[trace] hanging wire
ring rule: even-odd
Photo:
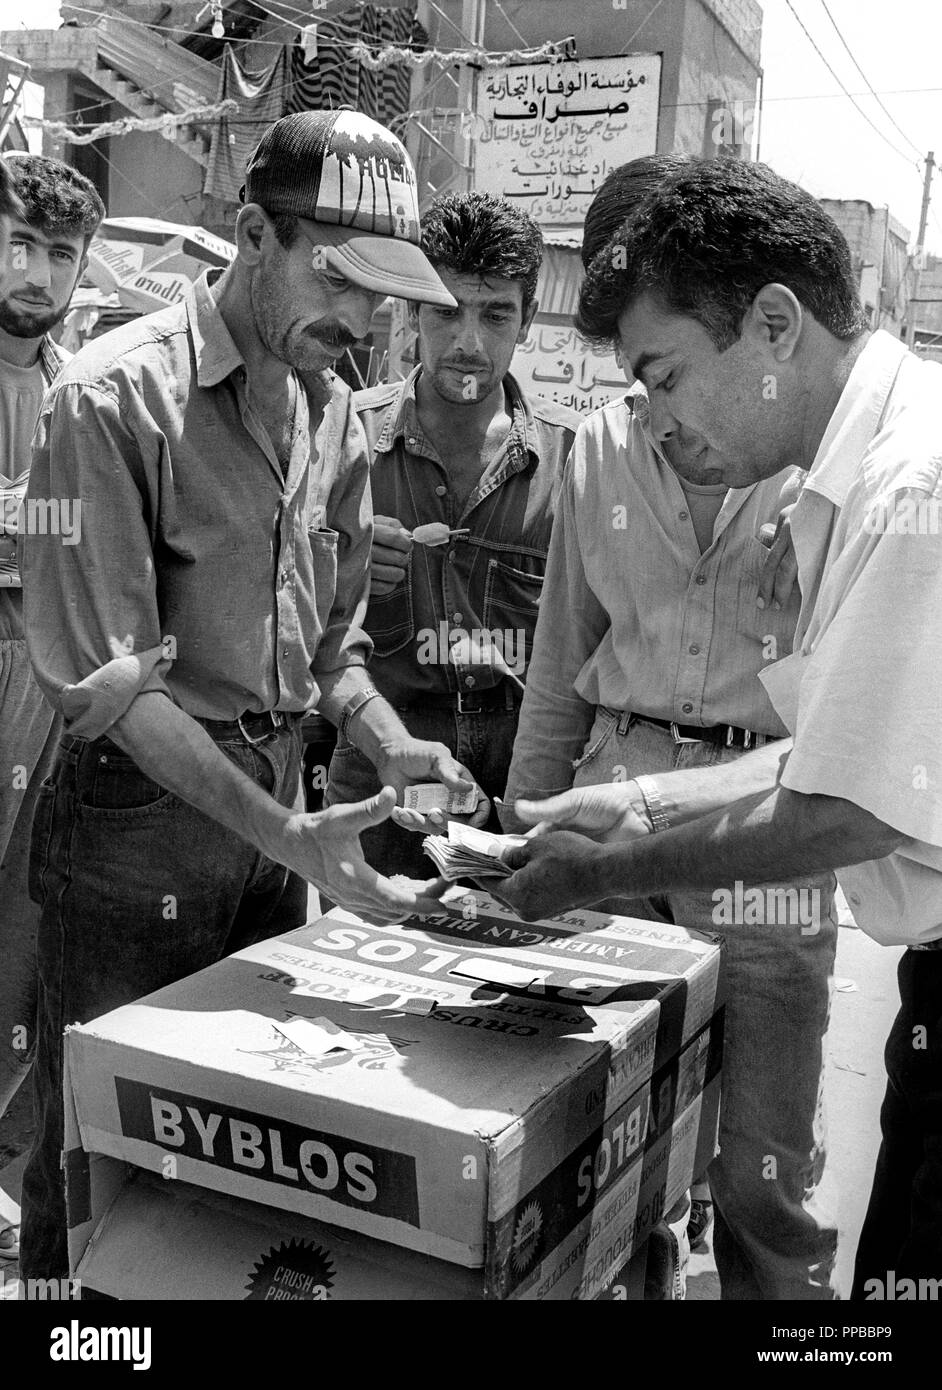
[[[825,0],[821,0],[822,7],[835,30],[842,44],[865,83],[869,91],[897,131],[910,146],[921,160],[923,156],[920,150],[898,124],[892,115],[880,99],[847,43]]]
[[[857,111],[894,153],[908,165],[912,165],[910,158],[897,148],[889,138],[877,127],[864,110],[851,95],[842,81],[830,63],[825,57],[798,14],[795,10],[790,0],[786,0],[786,4],[814,49],[844,93],[851,101]],[[917,169],[921,173],[920,165],[915,165]]]

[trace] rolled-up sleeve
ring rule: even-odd
[[[314,675],[330,673],[351,666],[365,667],[372,654],[373,644],[364,627],[370,584],[370,564],[373,535],[373,512],[370,485],[370,460],[365,432],[354,408],[352,395],[345,396],[345,411],[332,442],[324,448],[332,448],[336,471],[327,506],[326,524],[338,534],[336,588],[323,635],[311,668]]]
[[[546,797],[572,786],[574,759],[580,755],[596,709],[578,696],[573,688],[576,678],[610,627],[610,620],[587,581],[581,549],[578,502],[575,493],[575,468],[579,447],[579,437],[566,467],[554,522],[531,659],[505,796],[508,805],[519,797]]]
[[[54,386],[43,406],[35,433],[27,500],[27,524],[19,542],[27,641],[36,678],[47,700],[63,714],[66,732],[92,739],[108,731],[143,691],[157,691],[172,698],[163,678],[171,664],[160,631],[153,553],[146,517],[145,465],[135,406],[93,383],[73,379]]]

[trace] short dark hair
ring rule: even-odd
[[[73,167],[59,160],[38,155],[14,152],[3,159],[11,175],[15,192],[24,207],[20,215],[27,224],[47,234],[83,235],[86,246],[97,230],[105,214],[104,204],[93,184]]]
[[[610,172],[596,193],[587,211],[583,231],[581,254],[583,267],[587,270],[593,259],[607,244],[643,199],[661,185],[668,176],[682,168],[687,163],[686,156],[666,154],[642,157],[619,166]]]
[[[15,193],[12,177],[6,160],[0,158],[0,216],[18,216],[22,214],[22,207]]]
[[[776,281],[790,288],[804,308],[834,336],[846,342],[866,330],[849,248],[838,227],[811,195],[765,166],[728,157],[705,159],[690,157],[646,196],[591,263],[581,291],[575,326],[592,343],[608,346],[617,342],[619,317],[639,296],[648,293],[670,311],[693,318],[705,328],[718,350],[723,352],[740,337],[744,316],[762,286]]]
[[[278,212],[267,214],[272,220],[277,241],[282,248],[290,250],[298,236],[299,226],[299,218],[295,213]]]
[[[506,200],[482,191],[444,194],[434,200],[422,217],[422,248],[433,267],[461,275],[488,276],[520,282],[522,290],[522,306],[525,314],[534,298],[543,254],[543,240],[536,223]]]

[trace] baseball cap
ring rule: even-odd
[[[415,172],[404,146],[387,128],[358,112],[343,108],[330,111],[304,111],[281,118],[268,128],[247,162],[243,201],[257,203],[270,213],[289,213],[316,224],[311,238],[325,247],[328,262],[353,283],[370,290],[415,301],[451,307],[456,303],[422,251]]]

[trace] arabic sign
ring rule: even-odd
[[[476,121],[475,187],[509,198],[539,224],[548,241],[561,232],[571,242],[573,229],[581,227],[588,204],[609,172],[624,162],[656,151],[661,61],[660,55],[635,55],[630,57],[594,58],[550,64],[517,65],[486,70],[479,80]]]
[[[613,355],[603,356],[587,346],[579,337],[566,316],[537,313],[526,342],[517,348],[512,365],[512,373],[527,397],[537,395],[586,414],[627,393],[628,384]]]

